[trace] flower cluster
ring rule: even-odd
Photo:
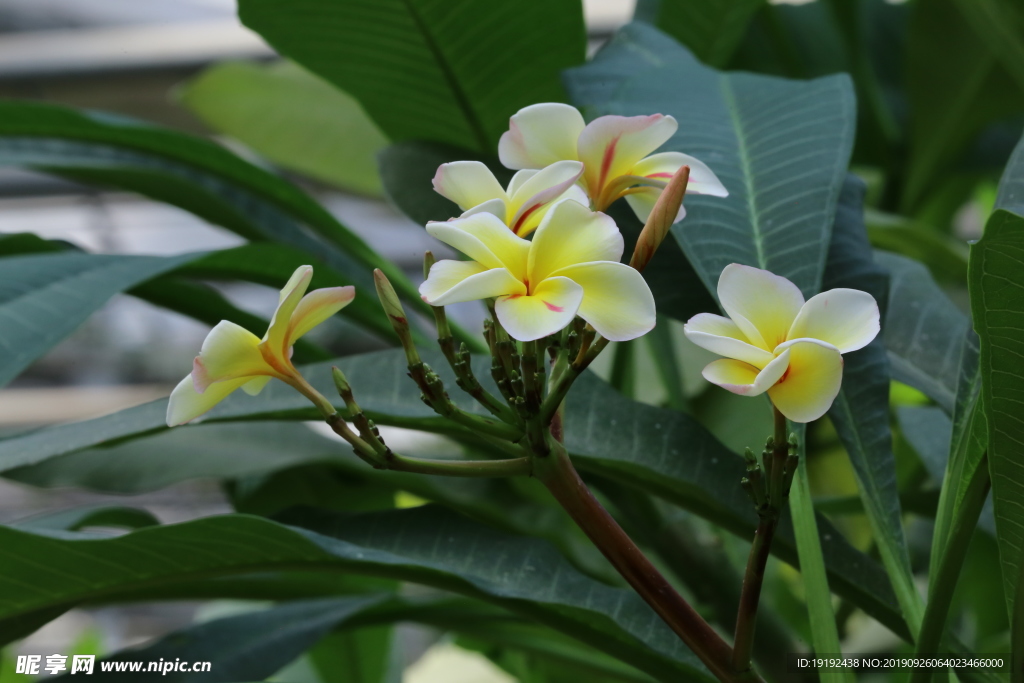
[[[654,298],[639,272],[620,263],[624,242],[614,221],[600,212],[624,196],[642,222],[647,220],[664,188],[682,166],[691,168],[686,192],[726,196],[726,189],[708,167],[693,157],[677,152],[652,153],[674,134],[678,125],[672,116],[603,116],[586,125],[579,111],[566,104],[544,103],[526,107],[510,118],[510,128],[499,141],[499,157],[506,167],[518,170],[505,190],[484,163],[469,161],[442,164],[433,180],[434,189],[465,211],[459,218],[426,225],[429,233],[468,256],[471,261],[439,261],[419,290],[424,300],[435,306],[493,297],[497,318],[512,337],[525,342],[540,339],[561,330],[578,315],[609,341],[622,341],[640,337],[655,326]],[[684,213],[681,207],[674,219],[680,220]],[[523,238],[535,232],[531,242]]]

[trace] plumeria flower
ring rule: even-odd
[[[540,170],[521,170],[513,176],[507,189],[503,189],[488,167],[479,161],[458,161],[440,165],[432,182],[435,191],[454,202],[465,212],[463,216],[486,211],[500,218],[516,235],[525,236],[535,230],[550,207],[560,199],[573,199],[583,204],[589,203],[585,192],[576,184],[583,172],[583,165],[576,161],[558,161]]]
[[[257,395],[272,378],[281,379],[317,403],[326,400],[308,384],[291,363],[292,347],[299,338],[335,314],[354,299],[354,288],[350,286],[319,289],[305,295],[313,274],[312,266],[304,265],[296,270],[280,293],[279,303],[268,329],[262,340],[247,330],[230,321],[221,321],[210,331],[194,361],[192,372],[179,383],[171,394],[167,412],[167,424],[172,426],[183,424],[205,413],[240,387],[249,395]]]
[[[754,396],[767,392],[776,408],[792,421],[806,423],[821,417],[830,407],[840,388],[843,365],[841,354],[859,349],[870,343],[880,331],[879,310],[874,297],[862,291],[840,288],[820,293],[805,302],[800,290],[790,281],[767,271],[732,263],[723,270],[718,285],[719,300],[728,318],[706,313],[695,315],[684,326],[685,335],[696,344],[725,357],[707,365],[702,374],[707,380],[736,394]]]
[[[524,342],[539,339],[561,330],[579,315],[610,341],[625,341],[643,335],[655,326],[654,297],[641,275],[634,269],[619,262],[623,252],[623,237],[612,219],[571,200],[563,200],[549,210],[530,242],[515,235],[496,216],[484,212],[453,220],[427,224],[427,232],[470,257],[472,261],[443,260],[434,264],[419,291],[425,301],[436,306],[494,297],[497,318],[511,336]]]
[[[499,144],[499,158],[509,169],[540,169],[561,160],[579,160],[584,166],[582,182],[596,210],[602,211],[624,196],[639,219],[646,221],[664,187],[681,166],[688,165],[691,169],[687,193],[703,194],[724,197],[729,194],[717,177],[704,163],[693,157],[679,152],[652,153],[672,137],[679,126],[673,117],[659,114],[629,117],[611,115],[599,117],[587,125],[578,110],[568,104],[542,103],[525,107],[511,117],[509,130],[502,135]],[[681,205],[675,222],[684,218],[685,209]]]

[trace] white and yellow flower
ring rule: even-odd
[[[560,199],[573,199],[585,205],[589,201],[584,191],[576,184],[583,172],[583,165],[576,161],[558,161],[540,170],[521,170],[513,176],[507,189],[503,189],[488,167],[479,161],[458,161],[440,165],[432,182],[435,191],[454,202],[465,212],[463,216],[486,211],[500,218],[516,235],[525,236],[535,230],[550,207]]]
[[[623,341],[642,336],[656,325],[654,298],[639,272],[619,261],[623,251],[623,238],[613,220],[572,200],[563,200],[548,211],[530,242],[513,234],[500,219],[489,213],[479,213],[447,222],[428,223],[427,232],[470,257],[472,261],[443,260],[434,264],[419,291],[425,301],[437,306],[494,297],[497,318],[511,336],[524,342],[539,339],[561,330],[578,314],[610,341]]]
[[[610,115],[599,117],[587,125],[578,110],[568,104],[542,103],[525,107],[511,117],[509,130],[502,135],[499,144],[499,158],[509,169],[541,169],[562,160],[577,160],[584,164],[582,182],[596,210],[602,211],[623,196],[641,221],[646,221],[664,187],[681,166],[688,165],[691,169],[687,193],[724,197],[729,194],[717,177],[704,163],[693,157],[679,152],[652,153],[672,137],[679,126],[673,116],[657,115],[627,117]],[[675,221],[683,219],[686,210],[681,207]]]
[[[870,343],[880,331],[879,310],[874,297],[862,291],[840,288],[820,293],[805,302],[800,290],[788,280],[767,271],[732,263],[723,270],[718,285],[719,300],[728,317],[704,313],[689,319],[684,328],[686,336],[698,345],[725,357],[707,365],[702,374],[709,381],[736,394],[754,396],[767,392],[776,408],[792,421],[806,423],[821,417],[831,405],[841,386],[843,363],[841,354],[859,349]]]
[[[292,347],[299,338],[346,306],[354,297],[354,288],[350,286],[319,289],[305,295],[313,274],[312,266],[300,266],[293,274],[281,292],[278,306],[263,340],[247,330],[229,321],[221,321],[210,331],[194,361],[192,372],[181,381],[172,392],[167,411],[167,424],[172,426],[183,424],[202,415],[239,388],[251,395],[257,395],[272,378],[280,379],[316,401],[323,401],[291,363]]]

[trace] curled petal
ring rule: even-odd
[[[260,345],[260,349],[268,360],[282,366],[289,364],[290,358],[287,341],[288,332],[292,315],[307,290],[313,274],[313,268],[307,265],[298,267],[280,293],[279,304],[275,312],[268,329]]]
[[[640,221],[646,223],[656,204],[662,193],[662,188],[652,187],[637,187],[629,190],[625,196],[626,200]],[[673,224],[680,221],[686,216],[686,210],[684,205],[680,204],[679,210],[673,220]]]
[[[197,392],[195,388],[192,375],[188,375],[180,382],[171,393],[167,409],[166,420],[169,427],[173,427],[184,424],[207,412],[233,392],[240,387],[254,381],[252,378],[242,377],[213,383],[202,393]]]
[[[344,287],[322,288],[305,295],[295,309],[292,315],[286,343],[290,347],[305,334],[335,314],[346,306],[354,299],[355,291],[353,285]]]
[[[443,223],[430,223],[425,227],[428,233],[465,254],[486,268],[506,268],[518,278],[525,277],[526,263],[531,243],[514,235],[500,219],[488,212],[481,212]]]
[[[504,223],[507,219],[508,209],[507,200],[503,199],[493,199],[468,209],[459,218],[464,218],[481,213],[488,213],[495,216]]]
[[[541,169],[559,160],[577,160],[577,141],[585,126],[584,119],[578,110],[569,105],[557,103],[540,103],[523,108],[511,117],[509,130],[500,137],[498,152],[501,163],[511,169]]]
[[[532,231],[539,223],[549,205],[562,196],[576,183],[583,171],[582,163],[574,161],[561,161],[547,167],[522,182],[510,199],[510,207],[516,211],[508,220],[508,226],[516,235],[525,235]]]
[[[827,343],[812,339],[799,339],[786,342],[785,347],[790,356],[789,368],[784,377],[768,390],[772,402],[787,418],[795,422],[805,423],[820,418],[831,406],[841,386],[843,361],[838,349]]]
[[[548,336],[564,328],[572,321],[576,314],[584,295],[582,287],[568,278],[554,277],[539,283],[530,294],[519,294],[499,298],[495,304],[495,311],[499,320],[510,336],[521,341],[531,341]]]
[[[691,318],[684,326],[684,335],[697,345],[724,357],[742,361],[760,369],[765,367],[775,358],[773,354],[750,344],[746,337],[733,321],[724,317],[708,313],[702,313]]]
[[[200,353],[195,359],[191,376],[195,383],[194,388],[200,394],[204,393],[212,384],[241,377],[250,377],[276,374],[274,370],[265,360],[260,351],[260,339],[247,330],[229,321],[221,321],[208,334],[202,345]]]
[[[656,314],[654,298],[646,282],[638,271],[622,263],[609,261],[599,261],[571,266],[557,271],[552,279],[569,278],[583,288],[583,298],[577,314],[592,325],[599,334],[612,341],[625,341],[639,337],[653,329],[656,323]]]
[[[526,294],[526,287],[504,268],[486,269],[474,262],[444,260],[436,263],[431,267],[427,280],[422,283],[419,289],[422,298],[431,305],[439,306],[512,294]]]
[[[767,271],[734,263],[725,267],[718,282],[718,295],[722,307],[752,344],[773,352],[777,346],[787,340],[788,332],[804,301],[800,290],[790,281]]]
[[[694,157],[680,152],[664,152],[651,155],[638,162],[631,171],[632,175],[660,181],[668,182],[681,166],[686,165],[690,167],[690,175],[688,180],[687,189],[687,194],[701,194],[722,197],[728,196],[728,192],[722,183],[708,166]]]
[[[558,203],[545,216],[532,241],[529,253],[527,271],[530,282],[540,282],[562,268],[582,263],[597,261],[620,261],[624,247],[623,239],[613,219],[602,213],[593,211],[574,201],[566,200]]]
[[[443,164],[438,168],[433,180],[433,187],[435,191],[458,205],[461,209],[466,210],[493,199],[506,199],[506,193],[488,167],[479,161],[458,161]]]
[[[877,303],[871,295],[858,290],[839,288],[820,293],[808,300],[801,308],[789,331],[788,337],[792,339],[803,338],[819,339],[833,345],[842,353],[858,350],[871,342],[880,331],[880,315]]]
[[[702,373],[705,379],[735,394],[747,396],[757,396],[769,390],[786,373],[790,358],[788,352],[783,352],[761,370],[745,362],[733,359],[723,359],[714,361],[705,367]]]
[[[671,138],[678,126],[674,117],[656,114],[648,116],[625,117],[621,116],[603,116],[589,123],[578,138],[578,157],[585,165],[585,179],[591,195],[597,197],[608,180],[630,173],[633,166]]]

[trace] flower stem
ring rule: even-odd
[[[735,628],[733,666],[736,671],[743,672],[750,669],[759,603],[765,571],[772,543],[781,513],[783,500],[788,496],[787,476],[787,462],[789,455],[786,417],[773,405],[774,419],[774,433],[770,457],[771,461],[764,464],[768,472],[768,505],[763,509],[758,510],[759,521],[752,544],[743,580]]]
[[[918,656],[935,655],[939,650],[956,584],[979,517],[990,488],[991,482],[986,453],[977,466],[966,489],[937,570],[929,588],[929,596],[917,643],[916,652]],[[912,670],[910,683],[926,683],[931,680],[932,670],[926,667],[919,667]]]
[[[690,648],[719,680],[730,683],[742,680],[760,681],[756,674],[737,675],[732,669],[732,651],[728,644],[712,629],[661,574],[592,494],[573,467],[566,451],[556,442],[547,458],[534,458],[534,474],[547,488],[578,525],[614,567],[665,622]]]

